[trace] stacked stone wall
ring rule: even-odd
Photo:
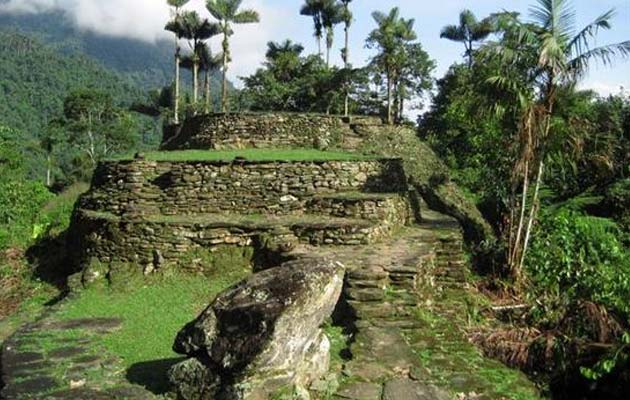
[[[133,219],[123,218],[108,214],[76,209],[69,237],[69,247],[73,249],[73,263],[78,267],[94,260],[105,263],[116,262],[127,262],[139,265],[152,265],[156,268],[161,264],[183,264],[187,254],[196,249],[211,249],[223,246],[255,247],[268,240],[283,245],[300,243],[316,245],[334,245],[338,246],[367,245],[389,236],[398,225],[392,221],[341,220],[337,219],[328,220],[313,218],[305,221],[275,220],[267,220],[239,222],[239,215],[225,215],[219,221],[201,216],[193,220],[175,219]],[[400,213],[404,215],[406,208],[401,204]],[[391,218],[400,221],[401,216]]]
[[[400,192],[406,190],[406,179],[399,159],[351,161],[257,162],[160,162],[141,160],[118,162],[104,162],[96,169],[91,190],[79,201],[79,208],[119,215],[150,215],[154,214],[183,215],[215,213],[256,214],[287,214],[304,212],[308,201],[317,195],[347,191],[386,192]]]
[[[162,148],[166,150],[195,149],[228,149],[251,148],[288,148],[292,147],[311,148],[324,148],[339,142],[344,131],[348,129],[342,117],[337,116],[314,114],[270,113],[261,114],[251,113],[224,114],[220,113],[200,116],[186,120],[183,125],[168,127],[164,132]]]

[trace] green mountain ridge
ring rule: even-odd
[[[109,70],[91,58],[79,54],[65,55],[29,36],[9,31],[0,31],[0,124],[16,129],[22,130],[35,138],[49,120],[60,115],[66,95],[73,90],[84,87],[91,87],[110,93],[120,104],[129,104],[143,97],[142,90],[125,79],[119,74]]]
[[[36,14],[0,14],[0,26],[5,30],[17,31],[35,38],[66,55],[82,55],[87,56],[99,62],[104,66],[120,73],[136,85],[146,90],[153,89],[164,86],[171,82],[174,76],[173,57],[173,44],[166,41],[162,41],[155,44],[127,38],[106,36],[76,28],[61,10]]]

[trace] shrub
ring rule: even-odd
[[[53,194],[41,183],[36,181],[8,180],[6,181],[0,181],[0,249],[12,246],[24,246],[32,239],[39,235],[39,231],[37,221],[43,206],[46,202],[53,198]]]
[[[627,318],[630,314],[630,254],[620,241],[621,233],[616,224],[610,219],[589,216],[565,208],[552,213],[543,213],[527,261],[529,277],[533,286],[533,295],[540,299],[545,294],[564,305],[580,300],[591,301],[621,313]]]

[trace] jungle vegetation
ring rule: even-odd
[[[515,323],[561,342],[570,338],[605,345],[606,351],[588,365],[572,365],[593,386],[618,383],[628,375],[630,348],[630,97],[624,92],[604,97],[578,86],[591,67],[622,62],[630,56],[630,41],[602,46],[596,39],[601,31],[613,29],[615,10],[606,11],[585,26],[575,26],[575,10],[570,0],[532,0],[532,14],[525,15],[503,10],[483,17],[465,9],[434,38],[418,38],[415,30],[423,16],[404,15],[397,7],[372,13],[372,29],[364,42],[373,57],[363,66],[354,65],[349,48],[355,3],[350,0],[305,0],[297,18],[310,18],[319,50],[316,54],[306,54],[303,46],[288,39],[268,42],[265,60],[253,74],[242,78],[242,89],[234,89],[227,80],[231,56],[230,37],[238,34],[238,25],[261,20],[256,10],[242,9],[240,0],[209,0],[204,15],[189,10],[187,0],[167,0],[172,10],[171,20],[163,22],[172,37],[161,57],[159,74],[125,51],[126,60],[108,58],[93,36],[75,36],[39,21],[50,33],[35,33],[34,22],[0,32],[0,258],[0,317],[14,311],[21,300],[42,290],[38,266],[25,256],[43,244],[59,246],[75,199],[85,188],[95,164],[102,159],[157,149],[161,124],[181,123],[186,117],[218,111],[285,111],[380,116],[385,124],[413,126],[450,168],[450,179],[464,189],[494,229],[495,238],[469,245],[479,278],[477,288],[510,303],[525,306],[526,314]],[[434,77],[435,64],[420,41],[447,40],[462,44],[462,59],[451,66],[443,77]],[[336,28],[345,32],[339,67],[333,64]],[[416,122],[408,119],[409,109],[428,106]],[[210,48],[209,38],[221,37],[221,49]],[[593,335],[594,326],[607,327],[606,335]],[[574,317],[582,310],[592,310],[584,319]]]

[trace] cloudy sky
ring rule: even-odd
[[[364,46],[365,38],[374,25],[369,13],[375,10],[386,11],[395,6],[399,7],[406,18],[415,18],[418,36],[429,53],[437,62],[436,78],[441,76],[454,61],[461,59],[462,49],[460,45],[439,38],[439,32],[444,25],[455,23],[459,12],[468,7],[481,17],[500,10],[515,10],[527,15],[529,6],[535,0],[355,0],[352,4],[355,15],[351,44],[351,55],[354,65],[361,65],[369,58],[370,52]],[[4,0],[0,12],[34,13],[52,9],[64,9],[78,27],[110,35],[127,36],[153,42],[166,36],[162,28],[169,15],[166,0]],[[232,69],[232,79],[253,72],[263,59],[267,40],[279,41],[288,38],[303,43],[309,52],[314,52],[316,48],[310,18],[299,16],[299,10],[302,0],[243,0],[244,6],[258,10],[261,15],[261,24],[238,27],[233,38],[234,62]],[[617,12],[611,31],[603,32],[599,37],[599,44],[630,40],[630,0],[575,0],[573,4],[578,16],[578,24],[582,26],[610,8],[615,8]],[[603,94],[618,93],[622,86],[630,90],[630,62],[618,62],[614,68],[594,67],[582,85],[599,91]],[[343,32],[339,27],[333,55],[337,62],[341,62],[339,53]],[[188,7],[204,12],[204,0],[191,0]]]

